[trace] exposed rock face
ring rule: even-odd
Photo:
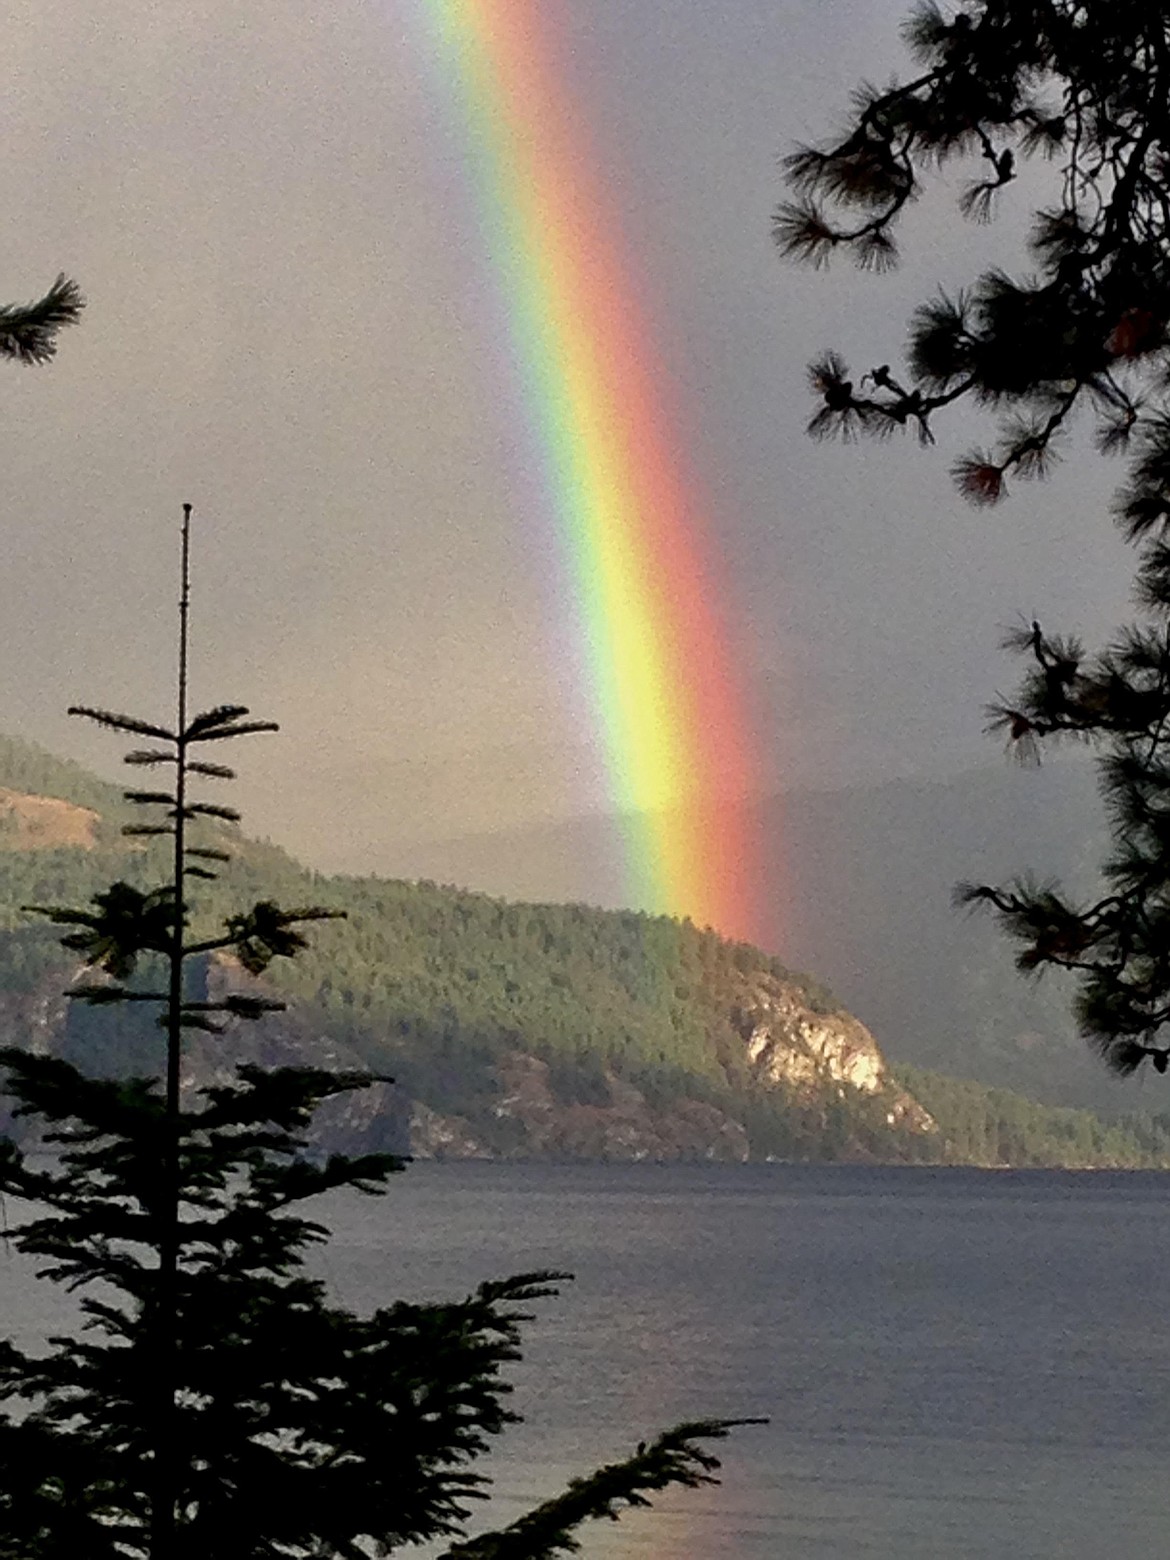
[[[682,1100],[662,1109],[652,1108],[640,1090],[607,1072],[604,1079],[610,1099],[602,1104],[562,1103],[550,1089],[548,1064],[535,1057],[515,1051],[499,1067],[502,1095],[493,1108],[497,1117],[515,1123],[524,1135],[516,1156],[535,1154],[547,1157],[605,1160],[690,1159],[745,1161],[748,1157],[748,1139],[743,1127],[715,1107],[696,1100]]]
[[[42,981],[34,989],[23,992],[0,992],[0,1044],[17,1044],[37,1055],[48,1055],[58,1049],[58,1042],[64,1030],[68,1003],[59,979]]]
[[[484,1101],[479,1125],[459,1116],[444,1115],[385,1079],[333,1098],[321,1106],[312,1138],[322,1152],[391,1152],[419,1158],[543,1158],[625,1161],[747,1161],[750,1153],[746,1126],[706,1100],[682,1097],[658,1106],[629,1081],[606,1069],[587,1103],[557,1096],[548,1063],[518,1048],[506,1054],[495,1067],[494,1090]],[[746,978],[728,1016],[743,1052],[729,1059],[741,1081],[745,1068],[760,1096],[773,1091],[814,1108],[827,1098],[847,1100],[850,1094],[874,1101],[889,1125],[916,1134],[937,1135],[933,1120],[912,1097],[894,1086],[873,1036],[846,1012],[817,1013],[803,1001],[798,987],[759,974]],[[189,1100],[202,1088],[230,1081],[241,1062],[267,1067],[308,1066],[341,1072],[369,1072],[361,1055],[327,1036],[314,1009],[298,1008],[251,1023],[231,1019],[223,1036],[192,1032],[186,1040],[183,1091]],[[19,996],[0,996],[0,1037],[43,1054],[65,1050],[68,1004],[55,978],[42,989]],[[230,958],[216,955],[206,968],[207,995],[212,1001],[234,992],[268,992]]]
[[[843,1013],[816,1014],[798,1002],[792,990],[773,980],[758,981],[749,1004],[736,1010],[735,1023],[746,1044],[749,1063],[757,1080],[766,1085],[785,1085],[808,1088],[829,1080],[868,1094],[878,1093],[887,1083],[884,1061],[871,1034],[855,1019]]]
[[[865,1095],[886,1097],[888,1121],[925,1134],[937,1131],[933,1118],[909,1095],[895,1086],[874,1037],[859,1020],[844,1012],[817,1013],[800,1001],[795,989],[768,976],[755,977],[750,996],[734,1010],[733,1024],[746,1045],[748,1062],[756,1081],[765,1087],[786,1087],[799,1093],[817,1091],[827,1083]]]
[[[415,1159],[476,1159],[493,1157],[475,1136],[471,1127],[462,1117],[441,1115],[420,1102],[411,1102],[408,1141],[409,1154]]]
[[[31,850],[76,847],[91,849],[95,846],[100,818],[97,812],[58,798],[27,794],[0,787],[0,849]]]
[[[228,1020],[223,1036],[194,1033],[186,1042],[182,1092],[190,1100],[204,1087],[231,1081],[239,1064],[248,1063],[266,1068],[312,1067],[340,1073],[369,1073],[369,1068],[357,1053],[326,1036],[307,1010],[291,1009],[257,1022]],[[378,1080],[363,1088],[337,1095],[323,1102],[314,1119],[313,1140],[323,1151],[352,1153],[385,1152],[409,1154],[412,1101],[389,1080]],[[214,1002],[234,993],[271,994],[231,958],[219,955],[208,962],[207,997]]]

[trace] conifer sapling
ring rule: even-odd
[[[40,907],[89,972],[68,993],[82,1004],[156,1006],[162,1035],[159,1077],[94,1078],[62,1060],[9,1047],[0,1053],[17,1116],[41,1128],[37,1154],[0,1139],[0,1189],[28,1210],[10,1234],[16,1248],[41,1262],[40,1276],[79,1293],[83,1327],[34,1353],[0,1344],[0,1560],[269,1560],[352,1559],[446,1536],[462,1541],[471,1506],[490,1482],[473,1465],[512,1420],[502,1368],[516,1360],[527,1305],[552,1293],[561,1274],[543,1272],[487,1283],[456,1303],[389,1303],[364,1318],[335,1304],[305,1268],[306,1253],[328,1235],[311,1201],[341,1189],[376,1195],[403,1162],[388,1154],[324,1157],[309,1150],[313,1110],[326,1099],[376,1081],[372,1075],[239,1065],[233,1081],[183,1095],[183,1038],[194,1029],[231,1043],[231,1020],[255,1021],[282,1007],[258,982],[274,959],[296,956],[307,924],[336,917],[336,910],[261,902],[213,927],[200,926],[190,890],[225,864],[232,808],[197,796],[193,787],[233,776],[206,753],[235,738],[276,729],[235,704],[188,714],[190,505],[183,509],[177,716],[166,724],[84,706],[74,712],[144,742],[125,761],[163,774],[158,788],[127,790],[126,799],[153,815],[125,833],[169,845],[165,881],[147,887],[119,880],[82,908]],[[533,1560],[574,1551],[580,1523],[646,1503],[650,1491],[712,1482],[716,1461],[698,1442],[727,1434],[733,1420],[683,1424],[499,1532],[456,1543],[449,1553],[477,1560]],[[191,993],[190,970],[206,959],[234,959],[255,985],[217,999]]]

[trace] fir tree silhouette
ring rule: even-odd
[[[236,704],[188,714],[191,506],[183,505],[177,707],[171,725],[86,706],[73,712],[149,744],[127,753],[126,762],[167,776],[159,788],[127,790],[126,799],[156,814],[126,833],[170,843],[167,880],[149,890],[119,880],[82,908],[38,906],[92,973],[68,991],[74,1002],[157,1007],[164,1043],[160,1078],[93,1078],[58,1058],[0,1050],[18,1116],[38,1124],[47,1156],[0,1139],[0,1189],[31,1210],[9,1234],[15,1248],[42,1262],[41,1277],[81,1293],[82,1331],[51,1339],[42,1354],[0,1343],[0,1435],[0,1560],[255,1560],[362,1556],[449,1536],[463,1560],[531,1560],[572,1552],[583,1521],[616,1515],[666,1486],[712,1483],[717,1462],[701,1443],[748,1421],[706,1420],[680,1426],[584,1479],[501,1532],[464,1539],[472,1501],[486,1496],[489,1480],[474,1465],[514,1415],[502,1369],[517,1359],[528,1304],[552,1294],[564,1274],[540,1271],[484,1284],[463,1301],[435,1304],[389,1303],[364,1318],[334,1304],[305,1270],[306,1252],[328,1234],[303,1205],[339,1187],[377,1195],[403,1161],[389,1155],[311,1157],[307,1137],[315,1107],[332,1096],[377,1082],[370,1074],[239,1066],[235,1079],[183,1100],[183,1036],[191,1030],[223,1035],[228,1019],[258,1020],[283,1005],[259,992],[211,999],[187,978],[197,960],[232,958],[253,977],[305,946],[304,926],[336,915],[316,905],[285,909],[265,900],[211,928],[199,926],[190,890],[229,860],[222,828],[239,817],[230,807],[196,798],[193,786],[233,778],[228,766],[204,757],[210,745],[277,729]]]

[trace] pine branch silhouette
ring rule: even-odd
[[[1170,1048],[1170,579],[1170,167],[1164,143],[1165,106],[1170,90],[1170,36],[1164,7],[1035,5],[1023,0],[967,0],[955,9],[924,0],[912,12],[903,34],[915,61],[908,80],[857,94],[845,132],[822,146],[800,147],[786,160],[788,195],[775,226],[785,256],[819,265],[838,253],[862,261],[875,233],[891,236],[943,164],[966,163],[970,178],[958,183],[960,214],[984,222],[1028,187],[1019,177],[1024,160],[1039,157],[1056,164],[1044,205],[1031,213],[1030,266],[1019,275],[995,265],[913,311],[906,368],[854,375],[837,352],[822,354],[810,368],[814,437],[884,436],[910,425],[927,434],[948,409],[965,401],[995,418],[995,436],[953,462],[951,477],[974,506],[998,505],[1017,491],[1017,480],[1050,477],[1080,418],[1098,450],[1129,463],[1112,517],[1138,551],[1137,598],[1145,616],[1092,656],[1072,637],[1052,635],[1030,621],[1008,639],[1025,666],[1020,688],[987,708],[988,728],[1014,757],[1033,765],[1062,740],[1088,745],[1096,756],[1111,834],[1096,902],[1074,905],[1056,887],[1020,878],[1004,887],[964,886],[962,901],[993,913],[1016,943],[1020,970],[1072,969],[1078,982],[1077,1016],[1086,1038],[1116,1072],[1129,1073],[1147,1061],[1164,1073]]]
[[[618,1520],[623,1510],[650,1506],[650,1495],[672,1486],[696,1488],[717,1483],[718,1460],[699,1443],[705,1440],[724,1439],[737,1426],[765,1424],[765,1419],[709,1420],[683,1424],[638,1447],[632,1456],[572,1482],[563,1494],[542,1504],[499,1532],[482,1535],[448,1549],[441,1560],[553,1560],[558,1555],[578,1553],[582,1547],[576,1532],[583,1524],[600,1519]]]
[[[43,364],[55,355],[59,330],[77,322],[84,307],[84,299],[77,284],[62,273],[43,297],[29,304],[0,306],[0,356],[28,365]]]

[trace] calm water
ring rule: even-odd
[[[516,1378],[525,1424],[510,1432],[495,1460],[494,1522],[502,1523],[581,1472],[680,1418],[769,1414],[770,1426],[740,1430],[726,1446],[723,1486],[661,1499],[654,1510],[589,1532],[584,1553],[610,1560],[774,1560],[926,1560],[1159,1560],[1170,1551],[1170,1181],[1162,1177],[774,1167],[544,1167],[419,1165],[397,1180],[386,1199],[333,1204],[337,1236],[321,1263],[333,1292],[354,1305],[464,1291],[482,1278],[542,1266],[570,1268],[578,1277],[557,1301],[544,1303]],[[50,1300],[13,1258],[0,1258],[9,1331],[28,1338]]]

